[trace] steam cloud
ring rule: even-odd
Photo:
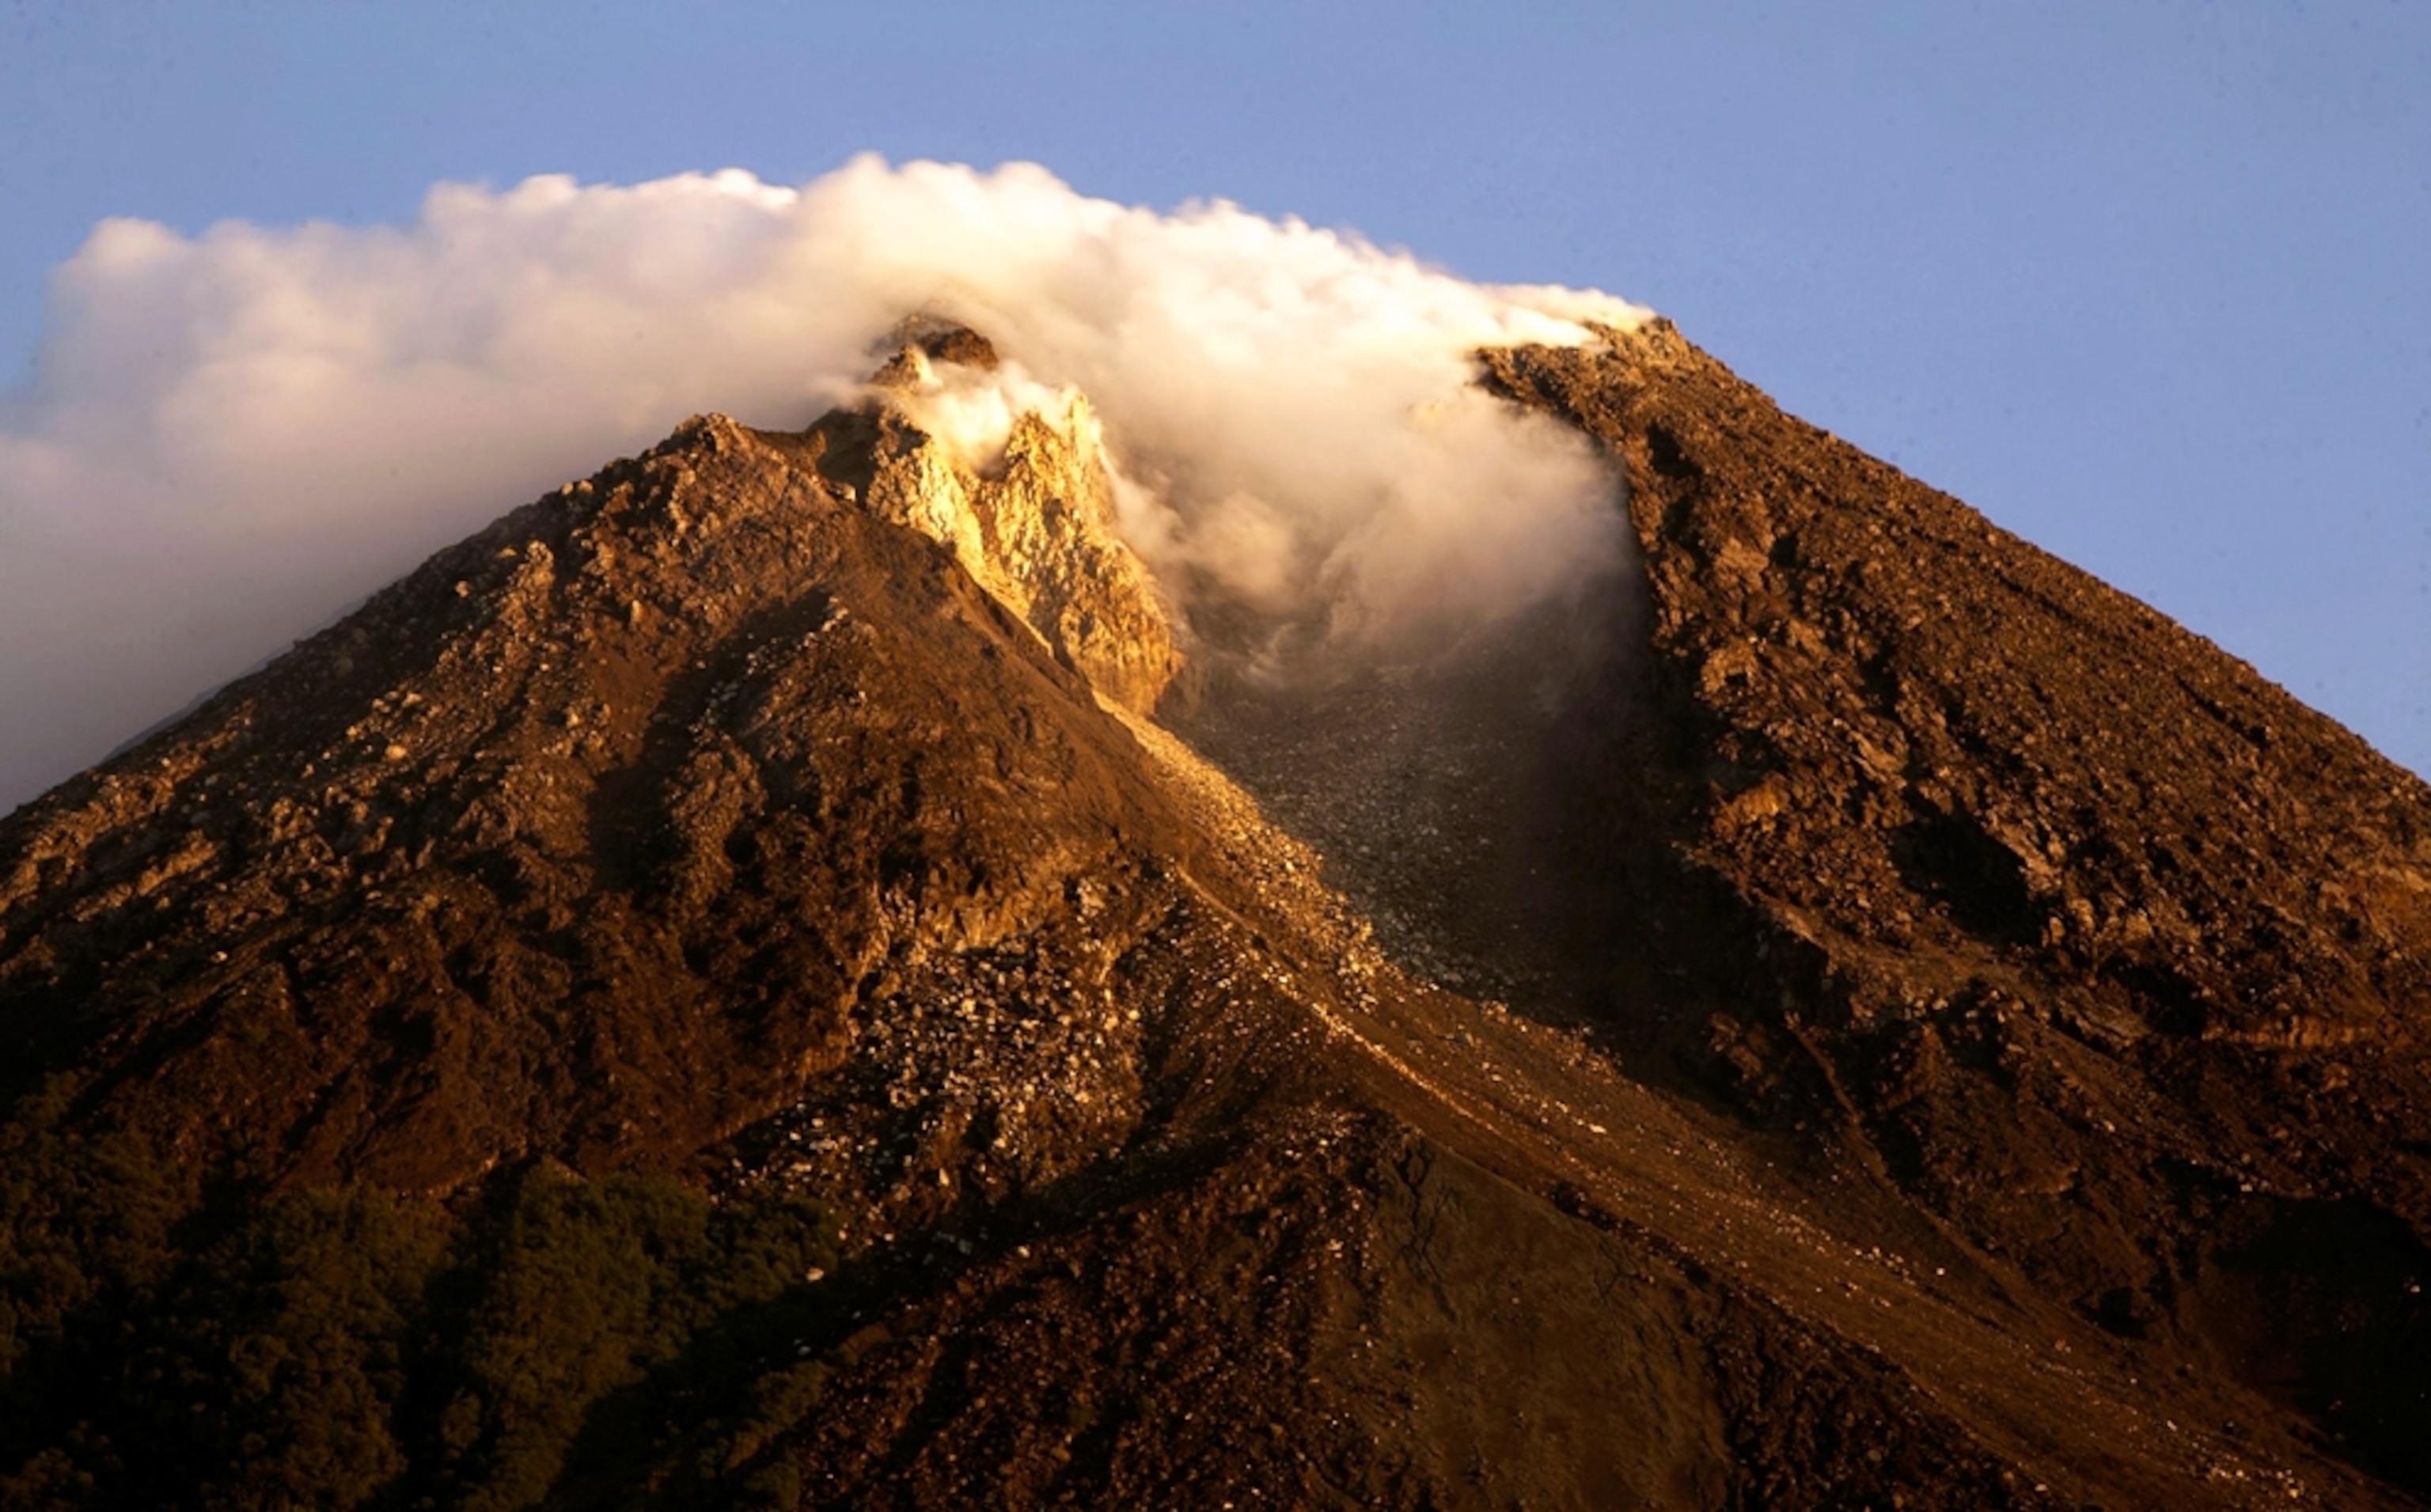
[[[1368,638],[1533,600],[1618,557],[1614,479],[1581,440],[1475,392],[1467,354],[1481,344],[1585,340],[1587,322],[1628,327],[1646,312],[1591,291],[1474,285],[1341,234],[1210,203],[1163,214],[1081,196],[1040,167],[967,168],[863,159],[796,190],[731,171],[613,188],[539,176],[505,192],[443,184],[410,227],[216,226],[193,240],[141,220],[106,221],[55,277],[53,323],[29,387],[0,401],[0,807],[20,802],[523,499],[655,441],[687,414],[714,409],[764,428],[803,426],[867,376],[873,341],[911,311],[959,319],[988,335],[1010,361],[994,393],[956,393],[953,430],[982,450],[1011,404],[1071,385],[1096,404],[1125,477],[1123,529],[1174,596],[1211,591]]]

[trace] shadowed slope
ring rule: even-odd
[[[1572,832],[1564,872],[1586,944],[1568,952],[1622,1040],[1686,1065],[1762,1127],[1831,1132],[1839,1164],[1901,1194],[1961,1239],[2123,1337],[2149,1341],[2154,1370],[2215,1362],[2304,1406],[2384,1470],[2431,1485],[2419,1427],[2431,1408],[2431,1324],[2419,1289],[2431,1255],[2431,789],[2215,647],[1900,473],[1794,420],[1661,323],[1594,350],[1488,353],[1495,386],[1579,424],[1624,459],[1646,569],[1648,658],[1606,697],[1628,722],[1583,710],[1566,728],[1560,805]]]

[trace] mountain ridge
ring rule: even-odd
[[[0,822],[0,981],[16,1142],[149,1140],[177,1168],[228,1173],[176,1222],[250,1235],[286,1201],[405,1202],[457,1268],[396,1260],[381,1305],[438,1344],[355,1376],[345,1424],[392,1466],[357,1502],[1213,1504],[1254,1496],[1299,1504],[2411,1504],[2427,1206],[2419,1032],[2431,806],[2422,787],[2183,631],[1795,420],[1660,324],[1588,346],[1481,353],[1490,388],[1585,429],[1622,465],[1644,570],[1482,629],[1451,663],[1278,688],[1202,666],[1148,714],[1178,657],[1162,602],[1116,538],[1085,421],[1018,423],[995,478],[952,458],[902,407],[926,376],[994,358],[969,332],[907,327],[889,383],[795,435],[696,418],[660,447],[505,517],[175,727]],[[686,1213],[695,1193],[790,1256],[548,1399],[517,1396],[447,1295],[521,1296],[485,1225],[602,1208]],[[104,1324],[175,1354],[176,1289],[137,1268],[79,1303],[14,1301],[12,1397],[125,1360]],[[145,1483],[92,1445],[159,1410],[136,1371],[122,1396],[26,1408],[10,1493],[62,1504]],[[308,1463],[291,1378],[270,1371],[252,1437],[183,1450],[191,1487],[241,1505]],[[2146,731],[2113,706],[2157,665],[2176,668]],[[2159,865],[2212,804],[2254,827]],[[49,1208],[14,1197],[10,1254],[47,1253]],[[2067,659],[2088,627],[2127,655]],[[246,1337],[293,1352],[282,1313]]]

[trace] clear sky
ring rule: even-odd
[[[509,184],[537,172],[619,182],[731,164],[781,183],[812,178],[863,150],[978,163],[1034,159],[1085,193],[1164,208],[1203,196],[1353,229],[1476,278],[1597,286],[1657,309],[1792,410],[1887,458],[2205,633],[2418,771],[2431,771],[2431,7],[2414,3],[1752,5],[1265,5],[293,4],[0,3],[0,384],[23,380],[43,328],[46,277],[105,215],[141,215],[193,233],[215,221],[405,223],[435,180]]]

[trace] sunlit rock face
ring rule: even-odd
[[[821,471],[855,489],[866,509],[947,545],[967,572],[1041,637],[1061,663],[1085,676],[1099,694],[1134,712],[1148,712],[1181,667],[1170,619],[1141,561],[1116,532],[1115,476],[1093,409],[1078,393],[1038,395],[1046,406],[1011,412],[1002,435],[984,438],[993,455],[978,458],[919,424],[924,400],[947,389],[938,371],[994,372],[997,356],[985,339],[959,326],[911,328],[906,340],[873,380],[869,401],[825,416],[810,431],[810,448]]]

